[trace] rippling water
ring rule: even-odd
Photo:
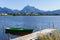
[[[3,28],[9,27],[13,27],[24,28],[33,28],[35,32],[36,31],[37,31],[41,29],[48,28],[50,23],[50,27],[53,28],[53,23],[54,25],[54,26],[58,31],[60,28],[60,16],[0,16],[0,39],[2,40],[6,39],[7,40],[8,35],[4,33],[3,29],[4,30]],[[15,36],[11,35],[10,34],[11,38],[19,37],[15,35],[13,35]]]

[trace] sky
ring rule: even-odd
[[[0,7],[6,7],[11,9],[15,9],[22,10],[25,6],[29,5],[34,7],[40,10],[48,11],[51,10],[49,11],[54,10],[59,10],[60,8],[60,0],[0,0]]]

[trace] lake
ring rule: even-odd
[[[60,16],[0,16],[0,40],[7,40],[8,36],[9,35],[4,32],[4,28],[9,27],[24,28],[33,28],[35,30],[33,32],[37,31],[41,29],[50,28],[48,27],[53,28],[53,23],[54,25],[54,26],[59,32],[60,26]],[[20,37],[15,35],[14,35],[10,35],[11,38]],[[49,25],[50,25],[50,26],[49,27]]]

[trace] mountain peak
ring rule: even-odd
[[[39,13],[43,11],[41,10],[40,10],[32,6],[31,6],[28,5],[24,7],[22,11],[21,9],[21,12],[30,13],[30,12]]]
[[[32,7],[30,5],[26,5],[28,6],[24,6],[27,7]]]
[[[28,5],[23,8],[24,9],[30,9],[35,7],[33,7]]]

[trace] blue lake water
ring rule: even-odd
[[[58,31],[60,28],[60,16],[0,16],[0,39],[3,40],[7,40],[8,36],[9,35],[5,34],[3,30],[5,30],[2,28],[11,27],[24,28],[33,28],[34,30],[34,32],[40,30],[40,29],[44,29],[49,27],[49,23],[50,24],[50,28],[53,28],[53,23],[54,25],[54,26]],[[19,36],[14,35],[10,35],[12,39],[13,38],[17,37]]]

